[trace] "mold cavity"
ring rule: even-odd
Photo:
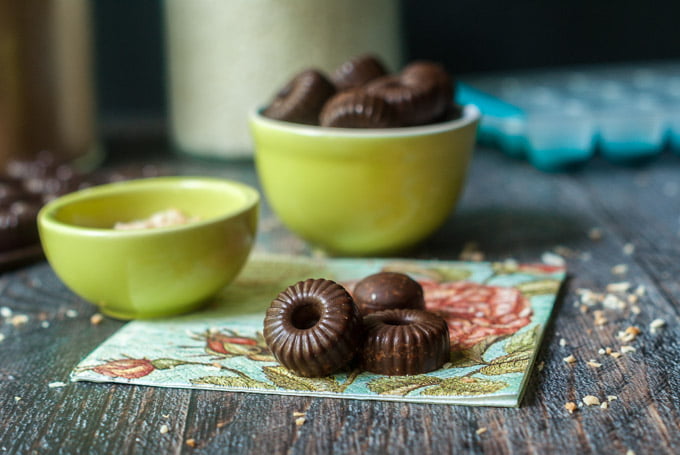
[[[313,302],[305,302],[294,309],[291,316],[291,322],[294,327],[301,330],[309,329],[318,323],[321,317],[321,307]]]

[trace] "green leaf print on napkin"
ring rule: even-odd
[[[525,371],[531,358],[531,352],[527,351],[521,351],[516,353],[510,354],[496,358],[488,365],[478,370],[478,372],[488,376],[493,376],[502,375],[510,373],[521,373]]]
[[[346,388],[350,384],[354,381],[358,372],[352,372],[345,382],[341,383],[333,376],[328,376],[320,378],[309,378],[299,376],[282,366],[265,366],[262,369],[265,374],[274,384],[280,388],[291,390],[300,390],[314,392],[325,392],[342,393]]]
[[[375,393],[382,395],[391,395],[404,396],[413,391],[420,388],[438,384],[442,381],[440,378],[422,375],[416,375],[412,376],[401,376],[383,377],[370,381],[367,385],[368,389]]]
[[[497,336],[489,336],[478,343],[467,349],[452,353],[452,366],[457,367],[466,367],[486,364],[483,357],[488,348],[501,339],[503,337]]]
[[[525,297],[530,297],[538,295],[542,295],[557,294],[561,285],[561,281],[550,279],[541,280],[529,281],[524,283],[520,283],[515,286]]]
[[[537,324],[532,329],[514,334],[505,344],[505,351],[509,354],[525,351],[533,351],[535,348],[537,339],[541,326]]]
[[[465,396],[491,394],[500,391],[509,385],[502,381],[498,381],[480,378],[464,377],[454,377],[441,380],[439,385],[425,389],[421,394],[429,396],[441,396],[456,395]]]
[[[266,389],[270,390],[276,388],[272,385],[265,382],[256,380],[249,377],[239,376],[208,376],[192,379],[191,383],[195,385],[212,385],[224,387],[233,387],[253,389]]]
[[[506,354],[494,359],[478,371],[485,375],[493,376],[511,373],[523,373],[528,367],[530,362],[535,348],[538,335],[540,331],[540,326],[536,325],[530,330],[516,333],[506,342],[504,347]]]

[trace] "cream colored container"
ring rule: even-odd
[[[85,155],[95,150],[95,108],[91,54],[91,42],[90,3],[86,0],[36,0],[4,1],[0,2],[0,169],[10,160],[16,158],[30,158],[42,150],[49,150],[60,160],[71,160]]]
[[[252,145],[248,128],[248,112],[255,106],[266,102],[297,72],[309,67],[315,67],[329,72],[351,57],[368,52],[379,55],[393,71],[401,64],[399,14],[399,2],[392,0],[190,0],[165,0],[170,109],[173,141],[180,151],[206,157],[232,158],[252,156]]]

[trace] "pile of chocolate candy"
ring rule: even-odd
[[[39,251],[39,239],[36,219],[38,212],[44,204],[55,198],[73,191],[100,184],[130,179],[160,175],[162,171],[154,166],[131,167],[99,172],[84,173],[77,170],[73,165],[57,160],[53,154],[46,150],[37,154],[34,158],[25,160],[15,159],[7,163],[4,175],[0,176],[0,257],[29,248],[28,255]]]
[[[380,60],[372,55],[363,55],[345,62],[328,77],[317,69],[308,69],[295,76],[275,97],[268,107],[264,108],[263,115],[269,118],[304,124],[346,128],[384,128],[412,126],[436,123],[460,117],[460,109],[453,103],[454,85],[451,77],[441,65],[427,61],[418,61],[408,64],[399,74],[389,74]]]
[[[442,367],[450,358],[450,342],[447,322],[440,316],[425,310],[424,292],[420,284],[405,274],[393,272],[380,272],[364,278],[355,285],[351,292],[342,285],[327,279],[310,279],[291,285],[273,300],[264,319],[264,337],[274,357],[285,367],[301,376],[320,377],[338,372],[354,361],[361,370],[387,375],[409,375],[426,373]]]

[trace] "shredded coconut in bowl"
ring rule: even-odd
[[[114,230],[125,230],[144,229],[166,227],[180,225],[197,221],[201,218],[193,216],[189,216],[174,207],[166,210],[157,212],[145,219],[129,221],[130,222],[116,222],[114,226]]]

